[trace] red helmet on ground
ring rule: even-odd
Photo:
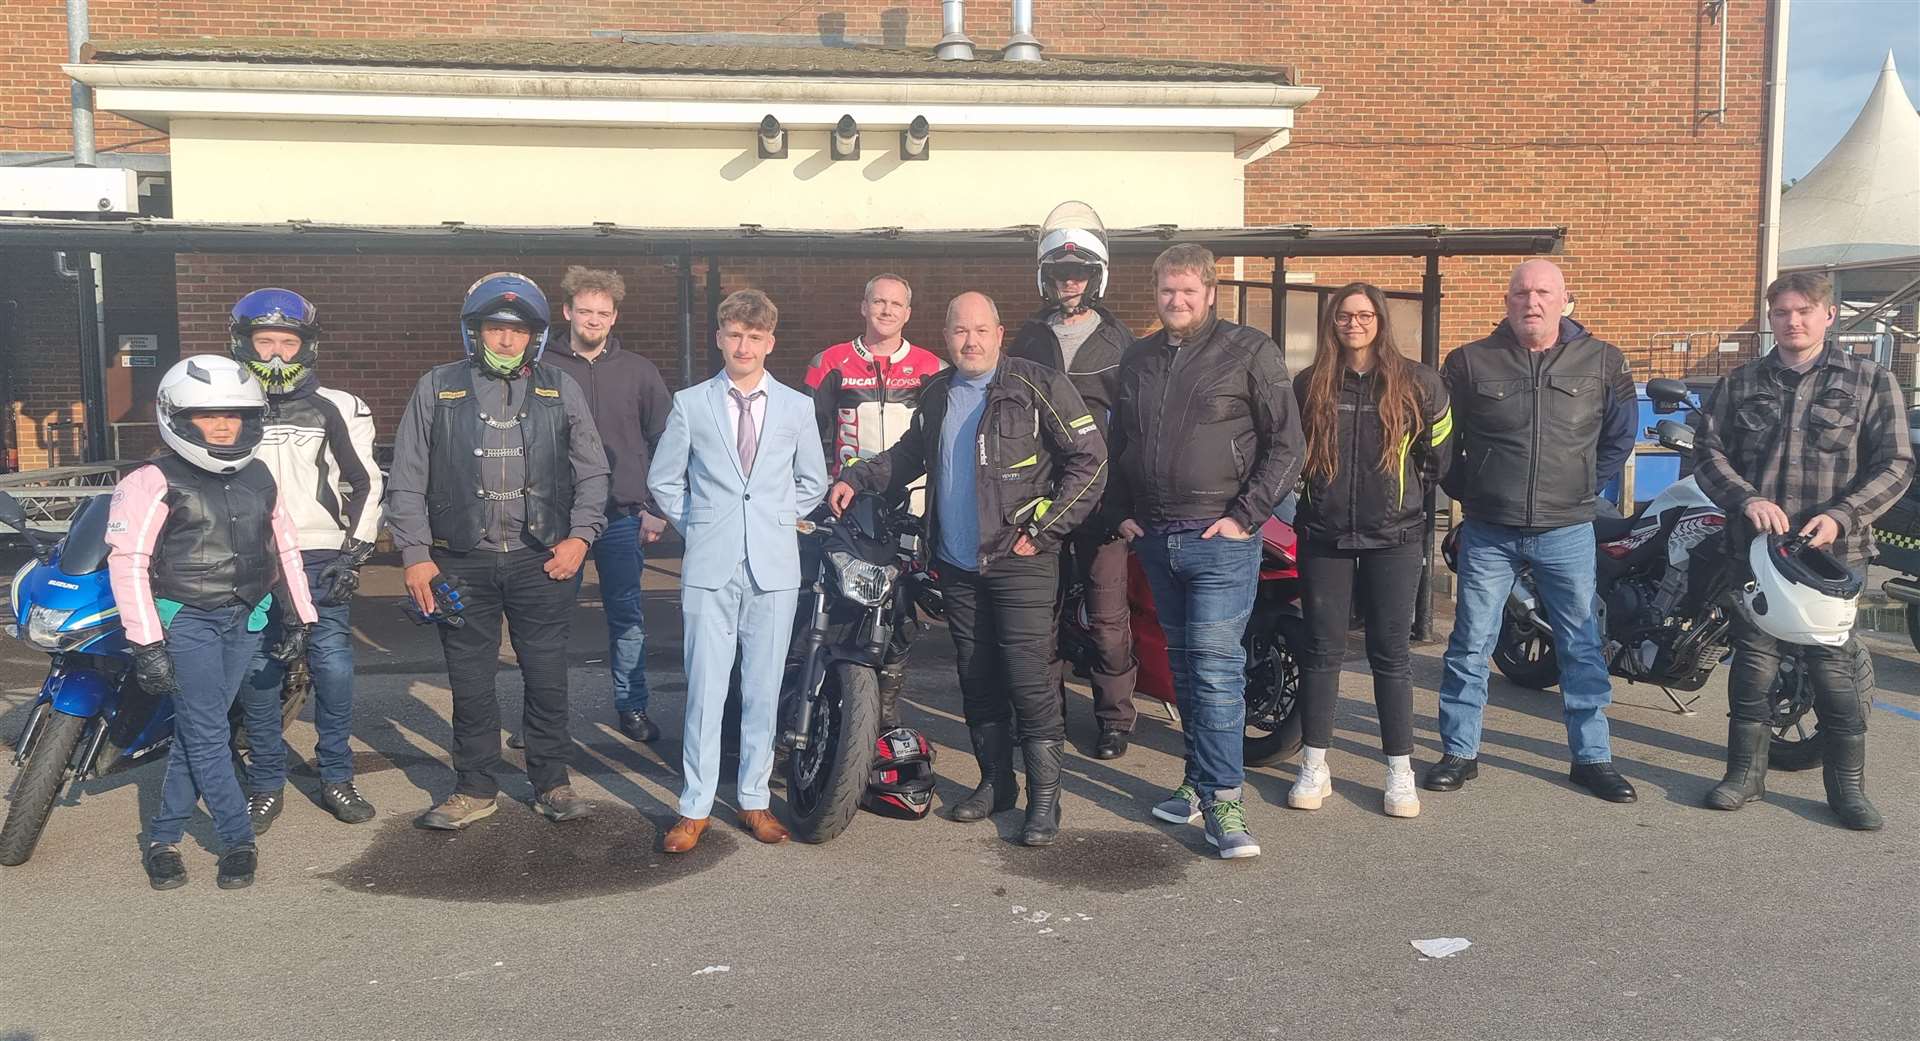
[[[911,820],[923,819],[930,812],[934,782],[934,748],[924,735],[912,728],[897,727],[881,733],[875,741],[875,755],[870,771],[868,784],[859,801],[862,807],[879,815]]]

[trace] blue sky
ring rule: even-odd
[[[1920,102],[1920,0],[1794,0],[1790,9],[1786,143],[1783,174],[1788,181],[1805,175],[1845,133],[1867,98],[1890,48],[1910,98]]]

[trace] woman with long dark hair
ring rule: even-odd
[[[1334,292],[1323,316],[1314,363],[1294,381],[1306,441],[1305,484],[1295,524],[1302,543],[1300,567],[1309,641],[1303,660],[1303,748],[1299,779],[1287,795],[1290,807],[1315,810],[1332,791],[1326,760],[1356,578],[1361,589],[1367,648],[1388,771],[1383,809],[1390,816],[1413,817],[1420,812],[1412,768],[1411,622],[1422,561],[1425,495],[1449,467],[1451,418],[1445,386],[1436,370],[1405,357],[1394,339],[1385,295],[1372,284],[1357,281]]]

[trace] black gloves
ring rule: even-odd
[[[323,567],[312,591],[319,606],[339,606],[349,603],[356,593],[359,583],[358,571],[371,554],[374,548],[372,543],[349,540],[336,557]]]
[[[310,638],[311,625],[302,623],[294,624],[282,624],[282,636],[267,651],[269,659],[282,665],[289,665],[305,656]]]
[[[143,645],[130,645],[135,676],[141,688],[150,695],[171,697],[179,693],[179,689],[172,661],[164,638],[154,643]]]

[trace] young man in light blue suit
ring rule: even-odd
[[[789,834],[770,811],[769,784],[779,691],[801,583],[796,524],[822,502],[827,486],[826,467],[809,396],[778,383],[765,369],[779,312],[763,292],[743,289],[727,297],[718,310],[717,345],[724,358],[724,371],[675,395],[667,424],[651,463],[648,483],[654,500],[686,541],[681,580],[687,691],[680,818],[663,841],[666,853],[692,851],[706,828],[719,783],[721,719],[737,651],[741,666],[743,704],[737,794],[740,824],[762,843],[783,842]]]

